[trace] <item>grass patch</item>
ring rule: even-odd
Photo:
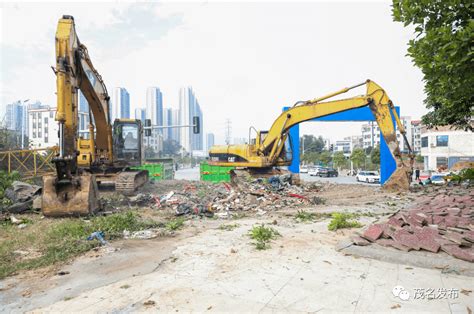
[[[16,170],[9,174],[8,172],[1,170],[0,171],[0,205],[5,205],[7,206],[12,204],[10,200],[5,197],[5,191],[11,186],[13,182],[20,179],[20,175]]]
[[[311,222],[315,220],[316,218],[316,217],[315,213],[308,212],[303,210],[298,210],[297,214],[295,216],[295,220],[299,221],[300,222]]]
[[[52,219],[39,219],[37,216],[35,222],[25,229],[19,229],[13,225],[0,225],[0,279],[19,271],[47,266],[62,262],[100,245],[97,240],[87,241],[86,239],[92,232],[103,231],[107,240],[122,237],[123,230],[136,231],[154,227],[158,224],[151,220],[143,220],[134,212],[124,212],[101,217],[94,217],[88,221],[76,218]]]
[[[356,215],[348,213],[332,213],[332,219],[330,222],[328,226],[328,230],[333,231],[344,228],[358,228],[363,226],[356,220],[352,220],[357,217]]]
[[[318,220],[332,217],[332,213],[318,213],[308,212],[304,210],[298,210],[297,214],[293,217],[299,222],[312,222]]]
[[[270,241],[281,235],[274,228],[270,227],[266,227],[262,224],[263,225],[253,226],[252,228],[249,232],[249,235],[251,239],[255,240],[254,244],[257,250],[262,250],[266,249],[270,247]]]
[[[219,226],[219,228],[220,230],[231,231],[239,227],[240,225],[237,223],[233,223],[235,224],[223,224]]]
[[[181,217],[178,217],[180,218],[173,219],[167,222],[165,226],[167,229],[171,231],[175,231],[181,228],[184,224],[185,218]]]

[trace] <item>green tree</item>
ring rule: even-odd
[[[430,127],[436,126],[451,125],[457,128],[474,129],[470,122],[474,114],[474,64],[473,60],[474,54],[473,44],[474,38],[474,2],[463,0],[427,0],[423,1],[401,0],[393,0],[393,16],[395,21],[402,22],[406,26],[415,26],[415,38],[409,41],[408,55],[412,58],[415,65],[421,69],[425,86],[425,92],[427,96],[424,102],[429,111],[422,119],[423,123]]]
[[[21,149],[21,133],[16,131],[10,130],[8,130],[6,126],[0,125],[0,151],[13,150],[17,149]],[[27,135],[25,135],[24,139],[25,147],[28,147],[29,140]]]
[[[314,164],[319,163],[320,159],[319,157],[319,153],[315,152],[305,152],[302,156],[301,160],[302,159],[305,163]]]
[[[328,165],[332,159],[331,153],[327,151],[324,151],[319,154],[319,161],[325,165]]]
[[[301,142],[303,143],[302,145],[304,148],[304,153],[309,152],[317,152],[319,153],[323,151],[324,147],[324,140],[320,135],[318,138],[312,135],[303,135]]]
[[[419,154],[417,156],[416,154],[415,161],[418,163],[423,163],[424,161],[424,157]]]
[[[153,148],[151,147],[146,147],[145,150],[145,158],[154,158],[158,157]]]
[[[361,167],[365,162],[366,158],[365,151],[361,148],[355,148],[352,153],[350,157],[350,159],[353,163],[355,168],[361,168]]]
[[[333,161],[334,167],[338,168],[342,167],[346,165],[346,157],[345,157],[343,152],[341,151],[337,151],[333,156]]]
[[[378,146],[371,151],[370,156],[370,157],[372,164],[379,165],[380,163],[380,147]]]
[[[164,141],[163,142],[163,154],[169,156],[175,156],[179,154],[181,147],[177,141],[169,139]]]

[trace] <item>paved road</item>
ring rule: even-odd
[[[343,176],[326,178],[324,177],[309,176],[306,172],[299,175],[301,179],[308,182],[316,181],[325,182],[330,182],[342,184],[359,184],[373,186],[378,186],[378,184],[369,184],[361,182],[356,181],[355,177],[349,177]],[[195,167],[193,168],[187,168],[178,170],[175,174],[175,179],[184,180],[199,181],[199,167]]]
[[[353,177],[342,176],[326,178],[326,177],[309,176],[307,173],[302,173],[301,175],[300,173],[300,178],[305,181],[310,181],[331,182],[341,184],[359,184],[373,186],[378,186],[378,184],[359,182],[357,182],[355,176]]]
[[[195,168],[191,168],[179,169],[175,174],[175,179],[180,180],[184,180],[199,181],[200,179],[199,167],[193,167]]]

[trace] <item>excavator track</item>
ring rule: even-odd
[[[137,189],[145,184],[148,180],[148,171],[144,170],[139,171],[125,171],[118,174],[115,183],[115,190],[124,194],[125,195],[130,195],[134,193]]]

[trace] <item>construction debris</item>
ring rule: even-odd
[[[11,201],[12,205],[8,206],[6,210],[11,213],[21,213],[31,209],[36,198],[40,198],[39,194],[41,193],[41,187],[36,185],[32,185],[24,182],[18,181],[14,181],[11,187],[5,190],[5,197]]]
[[[368,242],[390,247],[405,251],[416,250],[423,250],[435,253],[442,251],[459,259],[474,263],[474,190],[457,187],[453,188],[448,187],[436,190],[432,193],[421,197],[411,206],[390,216],[386,222],[371,225],[358,237],[351,239],[355,245],[368,245],[361,238],[366,239]]]
[[[105,199],[105,203],[110,206],[119,208],[125,204],[132,206],[145,206],[155,209],[172,209],[177,216],[186,215],[193,215],[209,217],[216,215],[220,218],[231,218],[236,211],[253,211],[257,213],[264,214],[269,211],[289,207],[294,208],[303,206],[324,204],[326,200],[313,194],[320,191],[323,186],[313,183],[301,186],[292,185],[289,175],[277,175],[268,179],[262,178],[253,179],[249,178],[240,178],[232,184],[226,183],[215,184],[206,182],[186,183],[179,186],[174,186],[175,190],[167,191],[160,195],[143,192],[129,198]]]

